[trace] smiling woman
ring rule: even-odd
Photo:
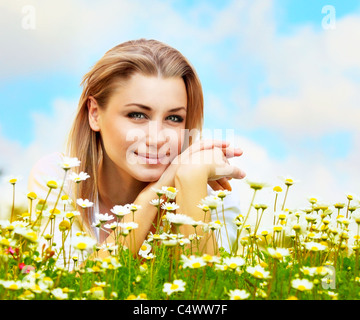
[[[124,215],[124,222],[133,222],[139,224],[135,231],[136,244],[131,249],[136,253],[151,230],[155,231],[154,222],[158,221],[158,211],[151,203],[155,195],[154,190],[160,189],[164,186],[172,187],[178,190],[177,202],[181,210],[196,221],[203,220],[203,211],[196,205],[209,194],[209,190],[231,189],[228,178],[242,179],[245,175],[238,167],[230,165],[228,158],[240,156],[243,151],[229,146],[229,142],[213,140],[204,141],[199,138],[203,121],[203,95],[201,85],[196,72],[189,62],[179,51],[159,41],[142,39],[123,43],[108,51],[83,78],[83,90],[79,103],[78,110],[68,140],[68,156],[82,160],[76,172],[87,172],[92,179],[91,183],[76,183],[73,189],[66,186],[64,190],[75,198],[88,199],[94,206],[81,211],[80,225],[101,244],[114,242],[112,234],[102,229],[92,227],[96,214],[113,212],[112,207],[136,203],[136,215]],[[40,160],[33,168],[29,182],[29,189],[38,193],[39,197],[46,198],[47,192],[41,180],[42,176],[56,175],[60,180],[62,173],[56,165],[61,155],[55,154]],[[215,252],[214,243],[203,238],[203,244],[207,252]],[[238,213],[237,209],[226,208],[230,219]],[[191,231],[184,227],[180,230],[187,236]],[[212,218],[208,215],[207,222]],[[232,206],[231,200],[227,203]]]

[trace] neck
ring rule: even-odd
[[[100,212],[104,213],[109,211],[114,205],[123,205],[133,203],[139,194],[148,184],[147,182],[138,181],[125,172],[119,169],[105,154],[103,160],[99,166],[98,188],[99,194],[99,200]]]

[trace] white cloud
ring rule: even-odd
[[[266,77],[265,81],[270,93],[263,95],[252,110],[247,110],[246,116],[251,119],[247,123],[249,127],[261,127],[279,132],[290,139],[319,136],[340,130],[360,132],[358,121],[360,114],[360,93],[358,89],[360,82],[360,43],[353,40],[360,37],[360,14],[338,19],[335,30],[317,30],[308,26],[298,27],[294,34],[284,36],[275,34],[275,28],[267,28],[273,32],[261,33],[271,21],[267,20],[259,29],[248,28],[252,38],[257,39],[257,45],[246,47],[247,53],[257,59],[258,64],[263,66]]]
[[[73,101],[68,101],[60,99],[56,99],[52,105],[52,113],[48,115],[37,113],[32,115],[35,131],[35,137],[31,144],[26,147],[21,146],[18,142],[5,139],[0,135],[0,153],[7,156],[1,158],[0,167],[3,171],[3,177],[10,175],[17,175],[23,177],[16,185],[16,205],[27,206],[27,200],[26,196],[29,191],[27,187],[27,182],[32,166],[42,157],[53,152],[65,152],[65,146],[66,138],[76,111],[77,102]],[[0,184],[0,218],[5,215],[12,202],[12,185],[3,181]]]

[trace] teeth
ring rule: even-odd
[[[165,156],[150,155],[137,154],[135,151],[135,154],[141,157],[152,159],[160,159],[164,157]]]

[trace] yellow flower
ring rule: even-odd
[[[249,293],[244,290],[234,289],[236,290],[230,290],[229,292],[230,300],[242,300],[247,299],[250,295]]]
[[[168,295],[170,295],[175,292],[184,291],[185,291],[185,287],[186,283],[182,280],[180,279],[176,279],[178,280],[175,280],[171,283],[165,283],[163,288],[163,292],[164,292]]]
[[[248,266],[246,269],[246,271],[256,278],[259,279],[266,279],[271,277],[270,274],[270,272],[265,270],[264,268],[259,265],[257,265],[254,267]]]
[[[31,200],[35,200],[37,198],[37,194],[33,192],[31,192],[27,194],[27,198]]]
[[[47,182],[47,186],[51,189],[57,189],[58,187],[58,185],[56,181],[52,180],[51,180]]]
[[[269,185],[267,183],[261,182],[256,182],[247,180],[246,182],[249,184],[250,188],[256,190],[260,190],[264,188],[264,187],[268,187]]]
[[[71,226],[69,221],[65,220],[64,220],[60,222],[59,225],[59,230],[62,232],[69,230],[70,230]]]
[[[303,292],[304,291],[311,290],[313,287],[313,283],[306,279],[294,279],[296,280],[292,280],[292,287],[298,290]]]
[[[99,286],[94,286],[96,287],[92,287],[90,290],[83,292],[87,294],[92,298],[102,300],[106,297],[103,296],[105,296],[103,288]]]

